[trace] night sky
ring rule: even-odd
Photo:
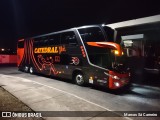
[[[160,8],[159,3],[152,0],[126,0],[128,1],[120,0],[65,0],[0,0],[0,48],[7,48],[16,49],[17,39],[25,38],[41,34],[70,28],[85,25],[96,24],[100,24],[104,23],[108,24],[128,20],[160,14]]]

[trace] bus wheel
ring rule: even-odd
[[[24,68],[24,72],[28,72],[29,68],[30,67],[26,66]]]
[[[75,81],[77,85],[82,86],[83,86],[85,82],[84,81],[84,77],[82,73],[77,73],[74,78]]]
[[[32,75],[34,73],[33,68],[34,67],[30,67],[29,70],[29,71]]]

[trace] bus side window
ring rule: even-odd
[[[42,44],[41,42],[42,46],[48,46],[48,36],[45,36],[41,38],[41,39]]]
[[[74,35],[70,37],[69,41],[69,45],[77,45],[78,43],[76,37],[76,35]]]
[[[34,47],[39,47],[40,45],[40,38],[35,38],[33,44]]]
[[[73,45],[77,45],[78,44],[75,33],[72,31],[68,32],[62,33],[61,38],[61,44],[66,44]]]
[[[33,43],[34,47],[36,47],[47,46],[48,42],[48,40],[46,36],[44,37],[35,38]]]
[[[103,26],[104,29],[107,36],[107,41],[110,42],[114,42],[114,33],[115,33],[114,29],[111,28],[106,26]]]
[[[59,45],[60,43],[60,35],[59,34],[55,34],[50,36],[49,35],[49,40],[48,44],[51,45]]]

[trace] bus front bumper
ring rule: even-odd
[[[130,73],[118,73],[113,71],[109,71],[109,89],[117,89],[127,85],[128,83],[129,85],[130,77]]]

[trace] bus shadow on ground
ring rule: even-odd
[[[143,98],[160,99],[160,88],[156,88],[141,86],[133,86],[132,89],[129,94]]]
[[[60,81],[68,83],[75,84],[73,80],[61,78],[60,77],[50,76],[38,73],[34,74],[40,76],[51,79],[55,79],[56,81]]]
[[[122,95],[128,93],[129,93],[129,91],[125,89],[129,89],[127,88],[115,90],[111,90],[106,87],[100,86],[90,84],[86,84],[83,86],[81,87],[87,87],[91,89],[99,90],[100,91],[109,93],[113,94]],[[59,77],[52,76],[48,76],[43,74],[36,73],[36,75],[44,77],[51,79],[55,79],[56,81],[60,81],[71,84],[76,84],[74,80],[61,78]]]
[[[148,86],[147,87],[145,86],[140,85],[136,84],[133,84],[129,86],[122,88],[114,90],[109,89],[106,87],[99,86],[90,84],[86,84],[82,87],[88,87],[88,88],[104,92],[117,95],[121,96],[130,95],[137,96],[143,98],[149,98],[156,99],[160,99],[160,88],[155,88]],[[35,74],[37,75],[52,79],[54,79],[58,81],[60,81],[71,84],[75,84],[75,82],[73,80],[67,79],[51,76],[44,75],[40,74]]]
[[[92,88],[90,89],[95,89],[100,91],[105,92],[112,94],[119,95],[129,94],[131,90],[130,87],[127,87],[113,90],[105,87],[93,85],[88,85],[88,87]]]
[[[88,87],[92,88],[90,89],[95,89],[100,91],[105,92],[116,95],[123,96],[130,95],[142,98],[147,98],[156,99],[160,99],[160,88],[145,87],[144,85],[144,87],[140,86],[131,85],[130,88],[122,88],[114,90],[112,90],[99,86],[88,85]]]

